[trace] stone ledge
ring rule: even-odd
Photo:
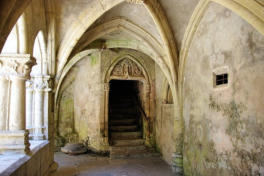
[[[31,147],[30,146],[31,151],[32,152],[28,155],[17,153],[18,154],[10,153],[11,154],[6,153],[2,155],[0,155],[0,175],[2,176],[23,175],[36,175],[36,173],[41,176],[46,174],[47,176],[50,163],[49,152],[49,141],[44,140],[46,141],[30,141]]]
[[[29,132],[26,130],[19,130],[17,131],[0,131],[0,142],[1,140],[0,149],[0,154],[8,153],[9,155],[10,151],[11,151],[23,153],[29,153],[30,151],[30,144],[28,140],[29,136],[28,138]]]

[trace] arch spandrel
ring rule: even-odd
[[[111,65],[106,73],[105,78],[105,83],[111,82],[109,81],[113,79],[128,80],[138,80],[142,82],[146,82],[149,86],[150,82],[150,79],[147,72],[140,62],[138,61],[137,60],[137,59],[130,55],[125,55],[116,59],[114,63]]]
[[[111,78],[118,77],[123,77],[127,78],[132,77],[139,77],[143,78],[145,77],[141,68],[132,60],[128,58],[124,58],[124,59],[118,62],[115,66],[111,72],[110,76]]]

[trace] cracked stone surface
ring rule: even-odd
[[[67,155],[60,152],[55,153],[55,161],[59,163],[59,167],[56,172],[51,174],[50,176],[87,176],[85,175],[94,176],[172,176],[173,174],[169,165],[164,162],[160,157],[153,157],[138,159],[140,158],[134,159],[112,159],[112,160],[107,157],[100,156],[93,154],[87,154],[75,156]]]

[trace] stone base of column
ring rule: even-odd
[[[175,175],[176,176],[182,176],[184,175],[183,166],[183,157],[181,153],[173,153],[172,158],[172,170]]]
[[[33,131],[32,136],[33,140],[39,141],[40,140],[45,140],[46,138],[46,137],[43,132],[45,128],[43,127],[36,127],[32,129],[34,130]]]
[[[38,140],[36,141],[41,140],[45,140],[45,138],[44,134],[34,134],[32,135],[33,139],[34,140]]]
[[[0,153],[15,152],[20,153],[24,153],[28,154],[30,151],[29,134],[28,130],[20,130],[16,131],[0,131]]]

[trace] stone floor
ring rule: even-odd
[[[164,162],[160,157],[153,157],[138,159],[115,159],[111,160],[107,157],[98,156],[93,154],[89,154],[74,156],[67,155],[60,152],[55,153],[55,161],[58,162],[59,166],[58,170],[54,173],[49,176],[110,176],[173,176],[169,165]]]

